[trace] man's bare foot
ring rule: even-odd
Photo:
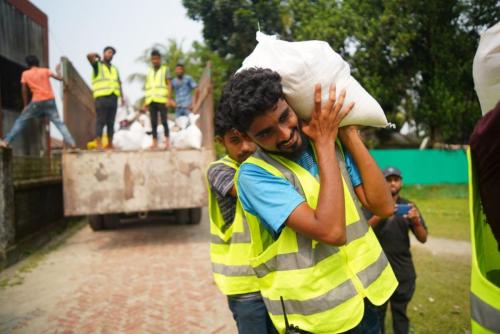
[[[158,144],[157,139],[153,139],[152,145],[150,147],[151,150],[153,150],[157,148],[158,146]]]

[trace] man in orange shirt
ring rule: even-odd
[[[62,78],[60,75],[53,73],[50,69],[39,67],[39,61],[37,57],[33,55],[28,55],[25,59],[29,69],[23,72],[21,77],[23,102],[24,106],[22,113],[16,120],[12,128],[2,141],[0,140],[0,147],[8,147],[17,134],[26,126],[28,120],[35,117],[39,117],[48,116],[61,133],[65,142],[73,148],[75,147],[75,142],[65,125],[60,118],[57,109],[53,92],[49,79],[51,77],[62,82]],[[28,90],[30,90],[32,95],[31,102],[28,103]]]

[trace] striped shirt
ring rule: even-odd
[[[208,170],[208,181],[211,188],[214,193],[222,215],[224,219],[224,226],[220,226],[221,230],[224,231],[231,226],[234,219],[236,204],[236,198],[230,195],[231,190],[234,185],[234,178],[236,170],[222,163],[213,165]]]

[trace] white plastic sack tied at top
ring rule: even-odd
[[[479,45],[474,58],[473,67],[473,74],[475,89],[479,99],[483,115],[492,110],[500,100],[500,21],[481,34]]]
[[[327,102],[330,84],[336,84],[337,98],[344,87],[347,93],[344,106],[348,105],[352,100],[356,104],[340,125],[361,125],[377,127],[385,127],[389,124],[380,105],[350,74],[350,66],[326,42],[318,41],[289,42],[277,40],[275,36],[270,36],[257,32],[257,45],[253,52],[243,61],[243,65],[238,71],[251,67],[270,68],[281,75],[284,94],[287,102],[301,119],[309,120],[314,106],[314,88],[317,83],[321,84],[322,94],[322,103]]]

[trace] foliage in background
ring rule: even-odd
[[[314,39],[325,40],[351,64],[353,74],[372,95],[380,102],[390,121],[400,124],[406,120],[413,120],[431,136],[431,140],[466,143],[474,125],[481,114],[473,86],[472,75],[472,62],[479,39],[479,32],[492,25],[500,19],[497,0],[442,0],[438,1],[400,0],[395,1],[331,0],[246,1],[214,0],[182,0],[190,18],[204,22],[203,35],[208,47],[226,59],[231,61],[228,73],[233,72],[256,45],[255,32],[259,24],[262,31],[271,34],[278,34],[285,40],[305,40]]]

